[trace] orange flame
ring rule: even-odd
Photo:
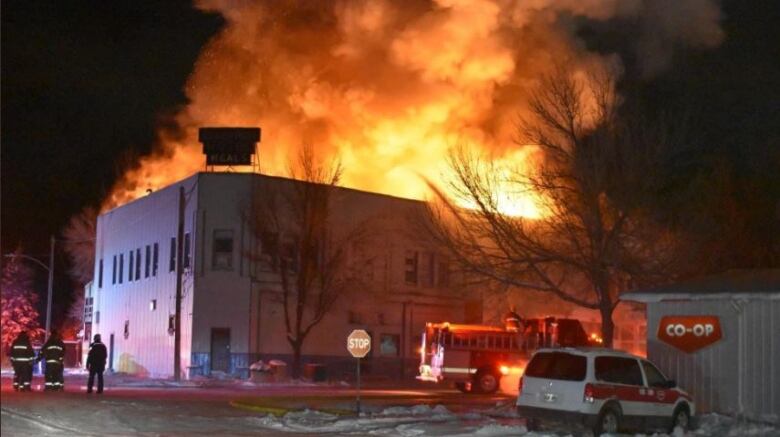
[[[515,151],[517,120],[525,114],[529,94],[556,60],[567,60],[577,73],[593,65],[615,62],[614,58],[586,51],[565,16],[578,16],[596,20],[641,13],[636,7],[620,7],[614,0],[517,2],[493,0],[449,0],[392,2],[388,0],[341,2],[236,2],[221,0],[199,0],[199,8],[222,13],[227,26],[204,47],[185,89],[191,103],[175,116],[176,132],[160,131],[158,151],[127,172],[103,206],[112,208],[205,168],[196,129],[203,126],[261,126],[264,138],[260,147],[260,170],[267,174],[284,175],[294,151],[304,144],[314,145],[324,158],[339,157],[345,167],[344,184],[351,187],[423,200],[429,194],[426,179],[446,188],[448,152],[454,146],[467,146],[499,161],[505,168],[528,169],[528,154]],[[500,188],[499,208],[508,214],[537,218],[541,214],[532,193],[520,193],[509,184]],[[717,36],[712,27],[703,27],[701,41],[710,34]],[[686,28],[685,35],[698,35],[696,30]],[[682,26],[666,26],[669,33]]]

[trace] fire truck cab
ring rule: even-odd
[[[418,379],[431,382],[453,382],[457,388],[465,393],[493,393],[499,388],[501,378],[512,373],[521,374],[531,354],[537,349],[543,347],[568,346],[587,346],[592,345],[579,321],[574,319],[558,319],[549,317],[542,319],[528,319],[523,322],[521,330],[514,327],[504,328],[482,325],[453,324],[448,322],[438,323],[427,323],[425,331],[422,336],[421,357]]]

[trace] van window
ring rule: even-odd
[[[647,381],[647,385],[650,387],[665,387],[666,379],[656,367],[650,363],[646,361],[642,361],[642,365],[644,370]]]
[[[637,359],[619,357],[605,356],[595,358],[595,375],[597,380],[606,382],[631,385],[643,386],[643,381],[642,376]]]
[[[585,379],[586,369],[587,366],[586,357],[562,352],[542,352],[534,355],[525,372],[526,376],[550,379],[574,381],[581,381]]]

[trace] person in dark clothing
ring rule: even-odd
[[[87,361],[87,367],[89,374],[87,389],[87,393],[92,393],[95,376],[97,375],[97,393],[99,394],[103,392],[103,374],[105,367],[107,356],[107,351],[106,346],[102,343],[100,334],[95,334],[93,343],[90,346]]]
[[[22,331],[13,342],[11,349],[11,359],[14,370],[14,380],[13,385],[15,390],[20,391],[32,391],[31,385],[35,353],[32,347],[30,340],[26,331]]]
[[[64,382],[63,373],[65,349],[64,343],[56,330],[52,330],[50,337],[42,347],[40,360],[45,360],[45,391],[56,390],[64,390]]]

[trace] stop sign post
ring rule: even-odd
[[[358,330],[353,330],[347,338],[347,348],[351,355],[357,359],[357,368],[356,370],[357,388],[356,409],[359,416],[360,412],[360,359],[366,356],[371,351],[371,337],[365,330],[357,329]]]

